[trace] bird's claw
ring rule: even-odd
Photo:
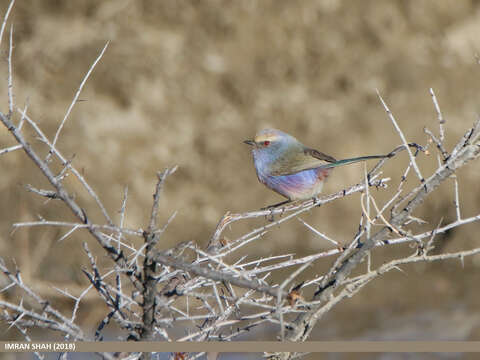
[[[293,201],[291,200],[288,200],[275,204],[267,206],[268,207],[261,208],[262,211],[267,210],[269,210],[277,208],[282,205],[288,204],[289,203]]]

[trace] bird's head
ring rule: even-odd
[[[253,139],[245,140],[244,143],[249,145],[253,147],[253,152],[259,154],[277,154],[285,149],[300,144],[294,137],[288,134],[276,129],[264,129],[257,133]]]

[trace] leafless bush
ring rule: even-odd
[[[127,211],[128,191],[124,191],[119,223],[114,221],[98,195],[75,165],[58,148],[57,143],[63,127],[76,103],[84,85],[108,47],[104,47],[85,76],[52,140],[47,137],[26,107],[20,109],[15,103],[13,80],[13,27],[9,32],[7,88],[8,110],[0,113],[0,120],[14,138],[15,143],[0,150],[0,157],[14,151],[24,151],[30,160],[29,165],[38,168],[51,185],[49,189],[38,188],[35,184],[26,186],[28,191],[52,201],[60,201],[75,217],[77,222],[66,222],[53,219],[15,223],[12,227],[57,227],[67,229],[62,239],[82,230],[97,241],[114,266],[110,269],[102,269],[84,241],[83,248],[90,261],[90,267],[82,270],[91,284],[77,295],[58,289],[66,297],[74,299],[74,307],[68,316],[53,307],[22,280],[20,268],[9,268],[2,259],[0,265],[6,284],[1,291],[11,293],[10,300],[0,300],[1,318],[30,341],[29,329],[42,328],[57,332],[67,341],[101,341],[106,326],[113,322],[120,328],[120,338],[124,340],[195,341],[231,341],[255,327],[266,324],[277,325],[277,340],[306,341],[319,320],[339,302],[354,295],[371,281],[392,270],[409,263],[440,261],[474,255],[480,252],[480,247],[451,253],[432,254],[437,235],[480,219],[480,214],[465,218],[461,214],[456,171],[480,156],[480,122],[476,121],[449,151],[445,146],[444,120],[434,93],[430,91],[438,119],[438,136],[428,129],[424,130],[430,140],[424,145],[409,143],[383,99],[379,97],[394,128],[399,135],[400,145],[392,150],[392,157],[382,160],[356,184],[334,194],[283,207],[242,213],[226,213],[219,222],[205,250],[190,241],[166,251],[159,251],[156,245],[175,214],[164,224],[157,224],[157,215],[162,191],[169,177],[174,174],[176,166],[159,172],[147,229],[124,227],[124,218]],[[252,260],[235,255],[239,249],[259,239],[272,228],[297,218],[309,229],[332,244],[332,249],[300,258],[289,254]],[[299,216],[319,206],[359,192],[361,196],[362,215],[359,220],[358,231],[346,245],[328,237],[302,220]],[[423,222],[413,213],[442,183],[451,180],[454,186],[456,221],[444,224],[440,213],[438,225],[424,232],[416,233],[411,225]],[[93,288],[108,309],[94,334],[87,334],[77,324],[77,312],[86,294]],[[397,258],[373,269],[369,258],[374,248],[407,242],[414,244],[411,256]],[[395,154],[405,150],[410,158],[398,187],[389,187],[390,179],[380,172],[386,162],[396,161]],[[266,218],[263,225],[233,240],[227,240],[223,231],[233,223],[255,218]],[[315,262],[331,256],[337,256],[333,266],[325,274],[300,282],[297,277]],[[103,217],[91,216],[73,195],[85,190]],[[428,155],[430,151],[438,153],[430,159],[438,164],[432,175],[424,176],[416,157]],[[370,186],[389,193],[389,200],[380,204],[371,193]],[[198,330],[179,337],[175,330],[187,324],[195,324]],[[281,282],[271,280],[276,271],[291,269],[290,275]],[[83,189],[67,187],[63,180],[68,176],[76,177]],[[8,16],[13,6],[12,0],[3,21],[0,32],[0,46],[7,26]],[[299,355],[292,353],[265,354],[270,358],[289,359]],[[367,269],[357,276],[351,273],[367,258]],[[131,245],[133,237],[141,238],[144,244],[137,249]],[[28,126],[36,136],[29,139],[24,130]],[[117,356],[112,353],[101,353],[102,357],[109,359]],[[28,141],[41,144],[46,151],[39,150]],[[204,354],[188,354],[186,358],[195,359]],[[312,296],[301,296],[313,288]],[[146,353],[132,356],[147,358]],[[407,182],[413,189],[405,190]]]

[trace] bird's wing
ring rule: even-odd
[[[335,163],[337,160],[331,156],[328,155],[314,149],[310,149],[306,148],[304,152],[305,154],[313,157],[320,160],[332,163]]]
[[[336,159],[319,151],[310,148],[306,148],[301,151],[288,153],[279,158],[275,163],[271,165],[270,172],[274,176],[290,175],[302,171],[317,168],[328,163],[335,163]]]

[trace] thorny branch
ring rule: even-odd
[[[480,156],[480,145],[479,141],[480,127],[480,121],[476,120],[472,128],[468,130],[456,146],[443,165],[439,166],[433,175],[432,175],[403,198],[394,203],[393,210],[408,199],[407,203],[398,210],[392,211],[388,224],[356,247],[344,252],[337,260],[335,264],[322,279],[319,287],[312,300],[319,303],[306,312],[299,315],[292,324],[287,339],[291,341],[303,341],[307,339],[316,323],[328,310],[345,297],[352,297],[363,285],[387,271],[401,264],[422,261],[434,261],[474,255],[478,253],[480,249],[476,249],[455,253],[432,256],[425,256],[430,249],[422,247],[422,254],[417,256],[393,261],[387,266],[361,276],[354,284],[362,286],[353,287],[344,285],[352,281],[347,278],[353,269],[357,267],[368,254],[370,250],[380,242],[385,242],[392,230],[412,240],[418,240],[403,229],[408,223],[414,210],[424,202],[427,196],[437,189],[440,184],[451,176],[458,169]],[[271,358],[288,359],[294,354],[277,354]],[[472,220],[477,222],[480,218],[477,214]],[[335,295],[335,291],[343,286],[343,290]],[[439,233],[437,227],[435,234]],[[462,221],[459,217],[457,221]]]
[[[155,317],[157,310],[157,305],[156,287],[157,281],[156,276],[156,263],[154,257],[154,248],[159,239],[160,235],[157,231],[157,221],[158,209],[160,197],[160,193],[167,177],[176,171],[176,167],[171,169],[167,169],[163,172],[157,174],[158,180],[153,199],[153,203],[150,220],[147,231],[143,234],[146,246],[145,249],[145,255],[143,265],[143,285],[143,316],[142,320],[143,324],[142,330],[140,334],[140,339],[146,341],[154,339],[155,331],[154,327],[156,322]],[[141,358],[145,358],[145,353]]]
[[[43,328],[61,333],[66,340],[101,341],[106,326],[114,322],[121,331],[121,338],[128,340],[202,341],[206,340],[231,341],[255,327],[275,324],[280,340],[306,341],[322,316],[345,298],[353,296],[371,281],[391,270],[410,263],[460,259],[480,253],[480,248],[430,255],[436,236],[449,230],[480,220],[480,213],[462,219],[456,171],[480,156],[480,121],[475,122],[449,153],[445,146],[445,120],[434,92],[430,90],[439,125],[439,136],[428,129],[424,130],[439,151],[439,163],[434,173],[425,180],[416,160],[429,147],[408,142],[398,122],[380,95],[380,100],[400,139],[400,145],[393,150],[388,158],[381,160],[355,184],[333,194],[278,208],[238,213],[227,213],[220,220],[204,250],[192,242],[180,242],[175,248],[159,251],[157,246],[166,228],[175,217],[175,212],[165,224],[157,224],[161,192],[177,167],[169,168],[158,174],[151,212],[145,229],[124,227],[128,193],[125,188],[118,225],[111,219],[100,198],[74,165],[74,159],[68,160],[57,147],[61,131],[91,73],[104,54],[108,44],[104,47],[84,77],[52,140],[47,137],[33,118],[27,114],[27,106],[15,112],[13,81],[13,27],[10,28],[7,87],[8,112],[0,112],[0,121],[10,132],[16,143],[0,150],[1,158],[21,149],[48,181],[52,188],[42,189],[27,184],[27,190],[48,200],[62,202],[77,219],[69,222],[56,219],[13,223],[14,228],[46,226],[67,229],[61,240],[68,238],[74,232],[86,230],[112,261],[112,269],[102,269],[87,245],[83,242],[83,249],[89,261],[88,267],[81,269],[91,284],[76,296],[65,290],[58,290],[63,296],[75,300],[71,316],[65,316],[23,282],[19,269],[12,270],[0,259],[0,271],[3,275],[0,292],[10,294],[12,300],[0,300],[1,318],[26,339],[30,339],[29,328]],[[296,218],[309,230],[328,242],[331,249],[303,257],[287,254],[267,257],[239,256],[237,251],[260,239],[272,229]],[[300,215],[328,203],[360,192],[362,213],[357,231],[349,242],[340,241],[300,219]],[[412,223],[422,223],[413,213],[439,185],[453,177],[456,220],[415,234],[408,226]],[[398,258],[360,275],[351,278],[352,271],[378,246],[390,246],[407,242],[416,244],[415,253],[408,257]],[[88,336],[76,323],[79,306],[90,290],[96,291],[100,302],[106,305],[107,309],[93,336]],[[391,178],[383,176],[381,170],[403,150],[408,152],[409,162],[398,185],[382,205],[368,188],[376,187],[385,192],[390,190]],[[103,219],[93,218],[72,195],[79,190],[67,188],[63,181],[66,172],[73,174],[102,213]],[[299,282],[299,274],[313,264],[328,256],[336,256],[335,263],[327,272]],[[237,222],[266,218],[262,225],[232,240],[227,240],[226,231]],[[23,127],[30,127],[40,142],[48,147],[46,158],[29,141]],[[411,168],[419,180],[415,188],[405,193],[404,186]],[[0,29],[0,45],[14,2],[10,2]],[[300,354],[281,353],[268,355],[277,359],[292,359]],[[291,268],[290,276],[279,282],[275,273]],[[301,294],[304,289],[311,289],[314,295],[307,299]],[[143,238],[143,244],[136,248],[132,238]],[[54,163],[64,169],[57,175],[52,169]],[[132,358],[148,358],[148,354],[133,354]],[[99,354],[106,359],[114,358],[112,353]],[[185,354],[190,360],[203,354]],[[178,329],[184,329],[185,333],[178,335]]]

